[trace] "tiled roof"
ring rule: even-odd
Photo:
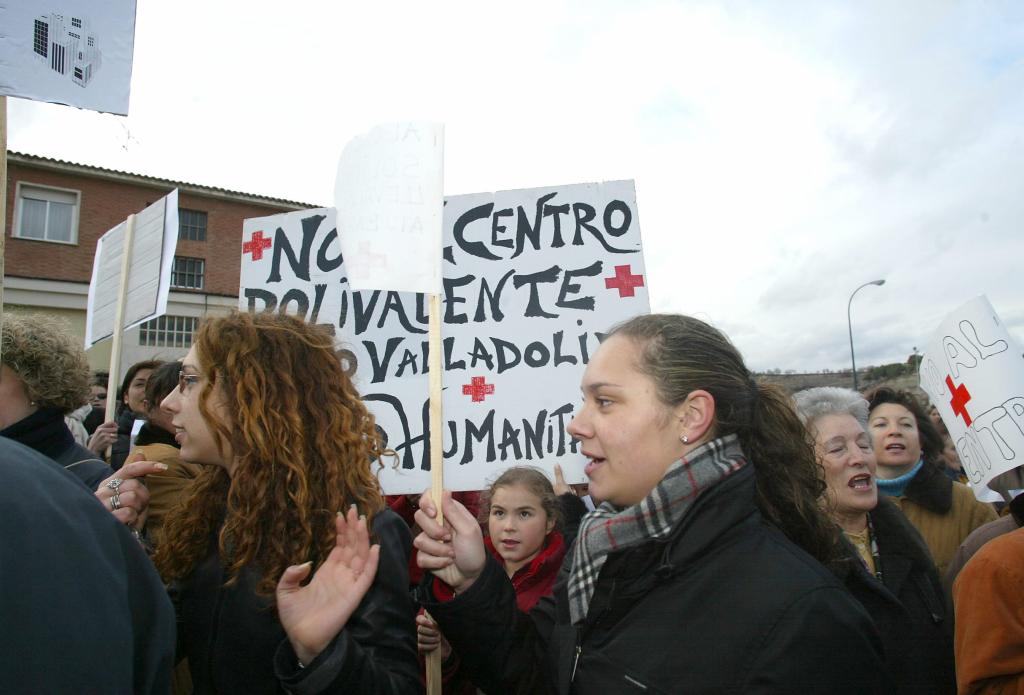
[[[96,176],[103,178],[130,183],[149,185],[164,188],[177,188],[183,192],[219,198],[285,208],[306,209],[321,207],[313,204],[287,200],[191,183],[159,178],[45,157],[16,152],[9,150],[7,154],[9,163],[24,165]]]

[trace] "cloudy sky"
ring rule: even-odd
[[[1013,1],[693,3],[648,0],[515,2],[220,2],[216,0],[139,1],[130,115],[125,118],[15,99],[9,100],[9,147],[15,151],[330,206],[337,158],[347,139],[380,121],[428,117],[446,123],[446,194],[627,178],[635,179],[653,310],[693,313],[723,328],[741,348],[751,368],[811,370],[849,366],[846,302],[858,284],[885,277],[886,285],[862,290],[853,304],[859,365],[904,361],[915,346],[922,348],[946,312],[984,292],[1018,339],[1024,339],[1024,5]]]

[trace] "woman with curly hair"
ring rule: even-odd
[[[837,531],[818,504],[824,490],[810,438],[783,392],[756,383],[725,334],[696,319],[677,315],[645,315],[614,328],[587,365],[581,385],[583,399],[568,430],[581,445],[591,492],[603,503],[584,518],[552,595],[541,599],[528,614],[517,609],[513,584],[498,561],[487,554],[478,523],[446,492],[443,497],[444,527],[436,522],[436,503],[425,493],[416,516],[422,531],[415,540],[420,565],[432,573],[420,588],[421,603],[437,621],[474,683],[487,692],[672,692],[705,693],[792,692],[891,693],[878,638],[870,618],[822,563],[832,563],[838,547]]]
[[[322,329],[288,316],[237,313],[203,322],[183,363],[178,388],[164,399],[184,461],[208,465],[166,517],[155,561],[165,579],[177,585],[180,656],[188,658],[195,692],[295,693],[340,692],[419,692],[414,621],[415,608],[408,593],[407,559],[412,544],[406,524],[386,507],[371,465],[384,453],[373,421],[335,354],[332,336]],[[378,545],[369,547],[370,533]]]
[[[140,529],[144,523],[149,497],[145,487],[135,479],[160,469],[161,463],[134,463],[114,477],[111,469],[91,451],[76,443],[64,420],[64,415],[87,403],[89,396],[89,369],[86,357],[78,342],[58,322],[43,316],[8,314],[2,317],[2,366],[0,370],[0,435],[22,443],[55,461],[89,488],[117,519],[134,529]]]
[[[62,418],[87,402],[89,397],[89,366],[84,352],[57,322],[44,317],[7,314],[3,317],[2,370],[0,377],[0,435],[16,440],[57,461],[92,489],[112,473],[108,466],[75,441]]]

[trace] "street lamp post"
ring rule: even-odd
[[[853,339],[851,313],[852,301],[855,295],[862,289],[870,285],[881,286],[886,282],[883,278],[875,281],[868,282],[856,288],[850,296],[848,303],[848,323],[850,343],[853,383],[853,389],[858,391],[858,386]]]

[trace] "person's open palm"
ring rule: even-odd
[[[372,584],[377,570],[380,550],[379,545],[370,546],[366,517],[358,518],[354,505],[345,517],[340,512],[336,519],[336,545],[306,586],[300,584],[311,572],[311,563],[290,566],[283,573],[277,587],[276,594],[279,617],[300,662],[308,665],[344,627]]]

